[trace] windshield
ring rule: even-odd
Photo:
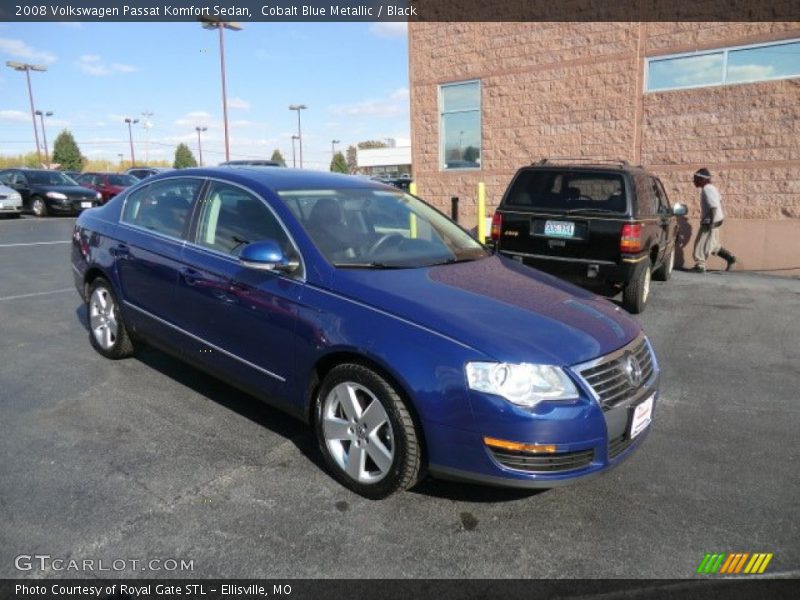
[[[132,186],[140,181],[131,175],[122,175],[108,175],[108,181],[109,185],[124,187]]]
[[[58,171],[27,171],[25,173],[29,183],[37,185],[56,186],[74,186],[78,185],[74,180],[65,174]]]
[[[488,256],[488,251],[468,234],[446,217],[425,203],[403,192],[363,188],[347,188],[324,190],[283,190],[278,193],[310,236],[317,247],[333,265],[344,268],[409,268],[480,259]]]
[[[516,180],[505,202],[509,206],[550,209],[562,211],[592,211],[624,213],[627,209],[623,176],[619,173],[553,170],[537,169],[521,173]]]

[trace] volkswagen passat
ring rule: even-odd
[[[75,226],[71,259],[77,288],[88,304],[91,343],[101,355],[114,359],[129,357],[142,341],[157,346],[312,424],[327,466],[343,484],[366,497],[380,498],[414,485],[424,474],[490,484],[527,487],[550,487],[596,475],[628,457],[646,436],[654,413],[659,373],[653,350],[638,324],[608,301],[491,252],[453,222],[418,198],[368,179],[300,170],[227,167],[177,171],[145,180],[98,208],[82,213]]]

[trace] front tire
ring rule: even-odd
[[[649,298],[652,266],[649,257],[641,262],[633,278],[628,282],[623,290],[622,303],[624,308],[632,314],[640,314],[645,308]]]
[[[320,387],[315,408],[315,426],[319,446],[326,464],[338,481],[356,493],[371,499],[383,499],[396,492],[411,488],[421,479],[423,472],[422,449],[420,437],[410,412],[397,389],[382,376],[371,369],[357,364],[342,364],[330,371]]]
[[[31,209],[34,215],[38,217],[44,217],[48,216],[49,212],[47,205],[43,198],[39,196],[34,196],[31,200]]]
[[[89,335],[92,346],[104,357],[114,360],[125,358],[132,356],[135,350],[134,345],[125,325],[117,300],[108,281],[103,278],[99,277],[90,284],[88,298]]]
[[[675,256],[675,248],[673,247],[669,255],[665,259],[662,265],[651,274],[654,280],[667,282],[670,279],[674,268]]]

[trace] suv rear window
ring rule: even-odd
[[[522,172],[517,178],[505,201],[508,206],[562,210],[587,209],[597,209],[622,213],[626,212],[626,204],[624,180],[621,174],[604,172],[573,172],[561,170],[551,170],[537,169]]]

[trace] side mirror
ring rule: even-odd
[[[292,260],[287,257],[277,243],[271,240],[264,240],[250,243],[243,248],[239,256],[239,261],[243,266],[254,269],[287,273],[291,273],[297,270],[300,264],[298,260]]]
[[[687,213],[687,205],[680,203],[676,203],[672,209],[672,213],[676,216],[685,216]]]

